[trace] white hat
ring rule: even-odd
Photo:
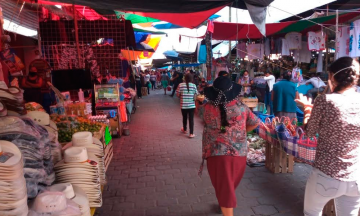
[[[43,126],[48,125],[50,125],[50,118],[49,114],[45,113],[46,112],[36,111],[31,111],[29,112],[24,116],[29,118],[31,119],[38,124]]]
[[[73,147],[66,149],[64,152],[64,162],[67,163],[79,163],[86,162],[88,159],[88,155],[87,151],[85,147]]]
[[[7,113],[8,115],[6,106],[1,100],[0,103],[0,116],[2,116],[2,117],[7,115]]]
[[[72,139],[73,146],[84,146],[89,145],[93,143],[93,139],[92,134],[91,132],[78,132],[73,134]]]
[[[39,194],[36,198],[33,204],[31,213],[28,215],[38,215],[40,216],[46,214],[44,215],[59,216],[81,216],[81,213],[79,208],[78,205],[71,201],[67,199],[66,198],[65,194],[62,192],[51,191],[46,191],[46,192]]]
[[[16,145],[8,141],[2,140],[0,140],[0,151],[2,158],[1,156],[0,170],[5,167],[11,167],[11,168],[17,165],[22,163],[22,155],[20,151]]]
[[[61,184],[57,184],[52,186],[48,188],[50,192],[51,191],[59,191],[64,193],[67,199],[70,199],[79,205],[80,209],[82,213],[82,216],[89,216],[90,214],[89,210],[90,208],[88,198],[84,190],[79,187],[75,186],[70,183],[63,183]]]

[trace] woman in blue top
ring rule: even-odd
[[[291,72],[284,72],[283,76],[283,80],[280,81],[273,86],[272,97],[273,105],[275,116],[279,117],[286,116],[284,117],[289,117],[290,119],[298,117],[296,115],[296,108],[297,108],[296,104],[295,99],[299,99],[299,95],[297,89],[297,85],[289,80],[291,80]]]

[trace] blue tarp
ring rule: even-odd
[[[307,91],[315,87],[311,84],[307,85],[303,84],[305,85],[300,85],[298,88],[298,90],[299,94],[303,94],[306,95]]]
[[[174,67],[196,67],[202,64],[200,63],[193,63],[189,64],[181,64],[171,65]]]
[[[134,32],[135,40],[137,44],[138,44],[146,40],[148,36],[149,34],[150,36],[150,33],[140,32]]]

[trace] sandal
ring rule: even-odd
[[[194,134],[191,134],[190,133],[189,138],[193,138],[197,135]]]
[[[187,133],[186,129],[185,131],[184,128],[181,128],[181,132],[185,134]]]

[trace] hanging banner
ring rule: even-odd
[[[349,56],[349,50],[350,32],[350,28],[347,26],[343,27],[341,27],[340,26],[339,31],[337,34],[336,53],[336,59],[337,59],[344,56]]]
[[[355,57],[359,57],[360,55],[360,20],[356,20],[350,24],[349,49],[349,56],[354,58]]]

